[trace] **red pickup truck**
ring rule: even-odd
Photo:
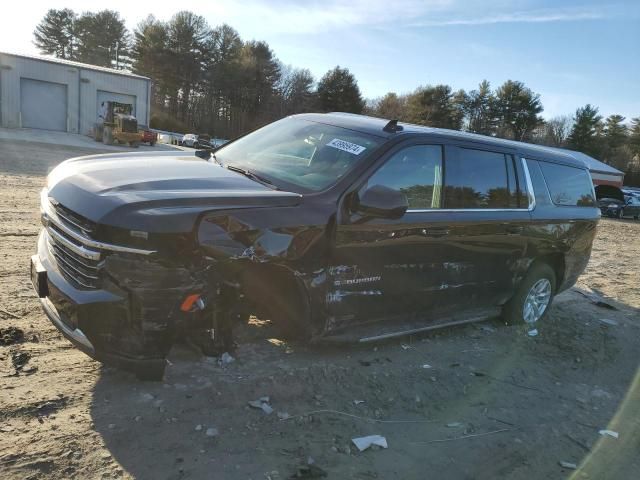
[[[143,135],[141,142],[142,143],[149,143],[150,146],[154,146],[157,141],[157,133],[152,131],[148,129],[141,129],[140,131]]]

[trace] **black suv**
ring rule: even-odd
[[[232,347],[231,326],[253,314],[272,319],[286,335],[314,339],[326,337],[363,342],[502,315],[508,320],[534,324],[545,315],[555,294],[572,286],[587,265],[599,215],[590,175],[584,164],[567,153],[523,143],[348,114],[301,114],[277,121],[210,152],[119,153],[70,159],[51,171],[41,198],[43,228],[31,266],[33,282],[48,317],[75,345],[93,357],[134,369],[141,378],[161,378],[169,349],[177,338],[187,335],[200,341],[205,352]]]

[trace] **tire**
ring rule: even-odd
[[[111,145],[114,143],[113,132],[111,127],[109,127],[105,126],[103,132],[103,144],[107,145]]]
[[[525,324],[532,327],[546,316],[552,303],[557,288],[555,271],[548,264],[544,263],[534,263],[520,284],[515,294],[512,298],[503,308],[503,318],[510,324]],[[548,297],[545,304],[543,300],[544,307],[541,313],[529,308],[527,309],[528,315],[525,311],[525,304],[529,298],[529,294],[534,295],[534,288],[539,292],[537,297],[540,301],[544,293],[545,297],[548,290]]]
[[[635,219],[633,220],[638,220],[639,218],[638,214],[637,216],[636,214],[633,218]]]
[[[103,125],[101,124],[96,123],[95,126],[95,136],[94,140],[101,143],[103,140]]]
[[[149,143],[152,148],[155,144],[155,141],[154,143],[153,141]]]

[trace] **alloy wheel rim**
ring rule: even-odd
[[[551,282],[546,278],[542,278],[535,282],[529,291],[523,305],[523,318],[526,323],[531,324],[535,323],[543,316],[550,302],[551,294]]]

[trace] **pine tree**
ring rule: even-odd
[[[517,81],[507,80],[496,92],[496,98],[495,102],[496,114],[498,121],[498,136],[523,141],[529,140],[537,127],[542,123],[542,118],[538,115],[544,110],[540,99],[540,95],[533,92],[521,82]]]
[[[130,36],[123,20],[117,11],[104,10],[96,13],[86,12],[76,19],[74,28],[77,39],[77,60],[86,63],[112,68],[127,68],[130,62],[129,53]]]
[[[54,55],[59,58],[66,59],[73,59],[75,54],[74,47],[74,25],[76,18],[75,13],[69,9],[55,10],[57,9],[50,9],[42,20],[37,26],[34,32],[34,44],[42,53],[47,54]]]
[[[422,87],[418,89],[407,98],[407,107],[409,120],[414,123],[440,128],[454,129],[458,130],[462,127],[463,114],[460,108],[461,103],[460,98],[465,94],[460,92],[453,93],[451,87],[447,85],[438,85],[432,86]]]
[[[630,147],[635,154],[640,154],[640,117],[636,117],[631,120],[631,125],[629,131],[629,143]]]
[[[598,113],[598,108],[588,104],[585,106],[577,109],[574,118],[574,124],[568,139],[568,144],[571,149],[583,152],[596,158],[600,157],[602,151],[599,139],[599,132],[602,126],[601,124],[602,118]]]
[[[361,113],[364,107],[364,101],[354,75],[348,69],[337,66],[329,71],[323,76],[318,85],[317,90],[318,101],[320,110],[325,112],[332,111],[339,111],[353,113]]]

